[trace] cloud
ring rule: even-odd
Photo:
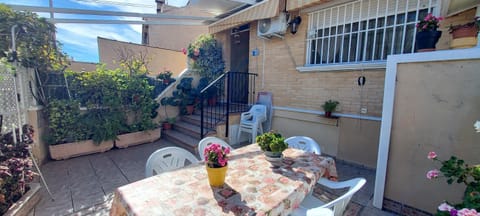
[[[97,36],[116,40],[136,43],[140,43],[141,38],[139,34],[131,29],[124,26],[126,25],[115,25],[93,24],[57,24],[57,39],[63,44],[65,48],[72,47],[69,49],[65,49],[69,55],[73,56],[75,60],[97,62],[98,60],[98,51]],[[69,53],[69,51],[75,51],[75,53]]]

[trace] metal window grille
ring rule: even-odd
[[[387,55],[394,54],[413,53],[415,50],[415,38],[416,30],[415,26],[418,20],[423,19],[429,12],[438,15],[438,0],[360,0],[344,4],[313,12],[309,14],[309,23],[307,39],[307,48],[306,65],[319,65],[363,62],[382,61],[386,60]]]

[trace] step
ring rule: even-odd
[[[175,130],[193,137],[195,138],[199,138],[201,137],[200,134],[201,129],[200,126],[193,124],[192,124],[189,122],[183,121],[179,121],[174,124],[174,128]]]
[[[201,125],[201,116],[199,115],[184,115],[183,117],[182,115],[182,120],[191,124],[193,124],[199,126]],[[211,121],[213,120],[208,116],[204,116],[204,120],[209,124],[216,123]],[[221,121],[216,124],[223,122]]]
[[[165,130],[162,135],[169,141],[173,143],[178,145],[178,146],[186,149],[192,152],[197,152],[197,146],[200,140],[201,139],[195,138],[175,130]]]

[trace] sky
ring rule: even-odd
[[[72,24],[56,24],[57,32],[57,39],[63,46],[62,50],[71,58],[76,61],[93,62],[97,63],[99,60],[97,37],[101,37],[116,40],[135,43],[141,43],[141,37],[142,25],[112,24],[80,24],[74,23]],[[143,13],[156,13],[156,5],[155,0],[53,0],[53,7],[66,8],[95,10],[120,11]],[[142,18],[126,17],[93,16],[85,15],[59,14],[55,14],[56,18],[98,19],[139,20]],[[37,6],[49,7],[49,0],[0,0],[0,3],[20,5]],[[181,4],[186,0],[170,0],[170,4]],[[38,13],[43,17],[49,17],[49,13]]]

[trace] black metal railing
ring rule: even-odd
[[[229,119],[230,113],[236,113],[248,111],[250,107],[255,101],[256,92],[255,91],[255,83],[257,74],[245,72],[226,72],[220,76],[200,91],[201,100],[200,104],[201,120],[201,135],[202,139],[208,132],[215,130],[217,124],[224,122],[226,126],[225,131],[225,137],[229,137]]]

